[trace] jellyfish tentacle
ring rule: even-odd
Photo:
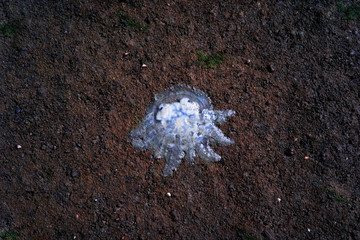
[[[213,125],[212,130],[210,133],[210,139],[211,141],[216,143],[220,145],[226,146],[234,143],[235,142],[231,139],[225,136],[221,130],[218,127],[214,126]]]
[[[186,152],[186,159],[190,164],[194,164],[195,160],[195,151],[194,149],[189,147]]]
[[[165,157],[165,166],[163,172],[164,177],[166,177],[170,175],[172,175],[173,171],[178,167],[181,162],[181,159],[174,155],[168,155],[166,156]]]
[[[206,146],[207,144],[206,148],[204,144],[197,144],[196,147],[196,151],[200,158],[206,161],[212,162],[216,162],[221,160],[221,156],[215,153],[207,143]]]
[[[214,114],[216,118],[215,119],[215,123],[217,124],[221,124],[227,121],[228,118],[234,115],[235,115],[235,111],[231,110],[213,110],[213,114]]]

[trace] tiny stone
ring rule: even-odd
[[[311,232],[311,229],[309,228],[306,230],[309,232]]]
[[[147,66],[148,65],[144,64],[140,67],[145,68],[147,68]]]
[[[71,175],[73,176],[71,177],[78,177],[79,176],[79,172],[77,171],[72,171]]]
[[[285,150],[285,155],[289,156],[293,156],[295,153],[295,152],[294,148],[289,148]]]
[[[129,54],[130,53],[126,52],[125,51],[124,56],[128,56]]]
[[[166,195],[169,197],[171,197],[171,193],[169,191]]]
[[[171,219],[172,218],[174,221],[178,221],[179,219],[179,214],[174,210],[170,212]]]
[[[41,86],[38,90],[37,88],[37,93],[40,95],[45,95],[47,92],[46,88],[42,87]]]
[[[21,149],[23,147],[21,145],[17,145],[17,149]]]
[[[281,202],[281,198],[277,198],[277,201],[280,202]]]
[[[309,159],[309,156],[305,156],[304,159],[307,160]]]
[[[275,237],[275,236],[274,232],[270,229],[268,229],[264,231],[264,235],[266,236],[266,239],[273,240],[277,239]]]
[[[274,72],[275,71],[275,67],[274,69],[273,64],[272,66],[271,64],[267,66],[268,71],[270,72]]]
[[[251,63],[251,60],[249,59],[247,59],[246,63],[249,64]]]

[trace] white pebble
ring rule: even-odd
[[[277,201],[280,202],[281,202],[281,198],[277,198]]]
[[[146,64],[142,64],[141,68],[142,67],[143,68],[147,68],[147,65]]]
[[[306,231],[311,232],[311,229],[309,228],[306,229],[308,230]]]
[[[171,197],[171,193],[169,191],[166,195],[169,197]]]
[[[21,149],[23,147],[21,145],[17,145],[17,149]]]

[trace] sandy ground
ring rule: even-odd
[[[250,1],[33,1],[0,1],[0,238],[5,239],[272,239],[360,239],[360,150],[359,135],[360,103],[360,5],[350,1]],[[139,151],[130,144],[127,134],[139,124],[155,94],[176,84],[187,84],[203,91],[211,98],[215,109],[233,109],[237,114],[220,127],[225,134],[235,140],[235,145],[214,148],[223,158],[219,163],[209,163],[197,158],[194,167],[184,161],[173,175],[163,178],[164,159],[154,160],[150,151]]]

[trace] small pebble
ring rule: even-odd
[[[304,158],[305,160],[309,160],[309,156],[305,156]]]
[[[267,66],[268,71],[271,72],[271,73],[275,71],[275,70],[274,66],[270,64],[270,65]]]
[[[147,68],[147,66],[148,65],[144,64],[140,67],[145,68]]]
[[[129,54],[130,53],[126,52],[125,51],[124,56],[128,56]]]
[[[73,176],[71,177],[78,177],[79,176],[79,172],[77,171],[72,171],[71,175]]]
[[[289,148],[285,150],[285,155],[289,156],[293,156],[295,153],[295,152],[294,148]]]
[[[281,202],[281,198],[277,198],[277,201],[280,202]]]
[[[311,229],[309,228],[306,230],[309,232],[311,232]]]
[[[169,197],[171,197],[171,193],[169,191],[166,195]]]
[[[16,149],[21,149],[23,147],[20,145],[15,146],[18,148]]]
[[[251,63],[251,60],[249,59],[247,59],[246,63],[249,64]]]

